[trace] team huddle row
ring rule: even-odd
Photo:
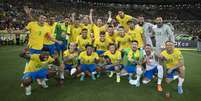
[[[166,82],[169,83],[173,80],[178,79],[178,93],[181,94],[183,93],[182,85],[184,80],[184,66],[183,57],[180,51],[174,47],[174,38],[173,29],[170,25],[163,23],[162,17],[157,17],[155,25],[150,23],[144,22],[144,19],[141,15],[137,18],[127,15],[123,11],[119,11],[115,19],[111,19],[111,12],[109,12],[109,16],[107,24],[103,24],[102,19],[97,19],[96,23],[93,23],[93,10],[90,10],[89,16],[86,16],[81,19],[75,18],[75,13],[73,13],[71,18],[66,18],[61,22],[55,22],[55,18],[51,17],[47,19],[45,15],[40,15],[38,21],[31,21],[25,28],[30,32],[27,47],[20,56],[26,59],[26,63],[21,86],[25,87],[25,95],[31,95],[31,85],[32,81],[37,81],[38,84],[44,88],[48,88],[47,82],[50,77],[59,77],[59,83],[63,84],[64,82],[66,72],[74,78],[79,77],[80,81],[84,81],[88,75],[93,80],[95,80],[107,72],[109,78],[112,78],[115,73],[116,83],[120,83],[122,76],[128,76],[128,80],[129,84],[139,87],[141,82],[145,84],[149,83],[153,78],[157,78],[157,91],[161,92],[163,91],[162,82],[163,78],[166,78]],[[154,36],[156,43],[155,48],[153,48],[151,37]]]

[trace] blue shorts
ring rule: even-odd
[[[96,50],[96,52],[99,56],[100,55],[104,54],[105,51],[101,50]]]
[[[73,64],[65,64],[65,68],[63,69],[70,71],[71,71]]]
[[[55,46],[58,52],[59,51],[60,52],[65,50],[67,47],[67,41],[66,41],[61,44],[55,43]]]
[[[51,44],[53,45],[44,45],[43,48],[48,49],[49,52],[51,56],[55,54],[54,53],[55,49],[56,49],[55,44]]]
[[[30,54],[41,54],[42,52],[42,50],[38,50],[31,48],[29,50]]]
[[[175,74],[177,71],[177,69],[174,69],[174,71],[173,69],[171,73],[167,73],[166,75],[166,79],[167,78],[173,79],[175,75]]]
[[[81,70],[82,72],[86,72],[88,70],[92,73],[93,71],[94,73],[96,69],[96,65],[94,64],[81,64]]]
[[[152,69],[147,71],[145,71],[144,76],[145,77],[150,80],[151,80],[153,79],[153,75],[157,73],[158,73],[158,71],[157,66]]]
[[[44,69],[41,69],[35,72],[30,72],[24,73],[23,77],[21,78],[23,79],[30,78],[31,76],[32,80],[36,80],[36,78],[38,78],[42,79],[47,78],[48,69],[46,68],[42,68]]]
[[[134,65],[131,65],[127,66],[123,69],[125,70],[129,73],[136,73],[136,66]]]

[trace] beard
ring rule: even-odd
[[[139,26],[143,26],[144,24],[144,22],[139,22],[139,24],[138,22]]]

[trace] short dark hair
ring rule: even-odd
[[[93,45],[92,44],[88,44],[84,47],[86,48],[90,47],[93,48]]]
[[[173,42],[169,40],[164,43],[166,44],[170,42],[171,43],[173,43]]]
[[[105,35],[105,31],[102,31],[98,34],[101,35]]]
[[[151,47],[151,44],[147,44],[144,46],[148,46]]]
[[[134,43],[132,42],[134,42],[138,44],[138,41],[136,40],[134,40],[130,42]]]
[[[83,27],[82,31],[88,31],[88,29],[84,28]]]

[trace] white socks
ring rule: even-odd
[[[64,79],[64,72],[61,72],[60,75],[60,79]]]
[[[183,82],[184,82],[184,78],[179,77],[178,80],[178,86],[182,86]]]

